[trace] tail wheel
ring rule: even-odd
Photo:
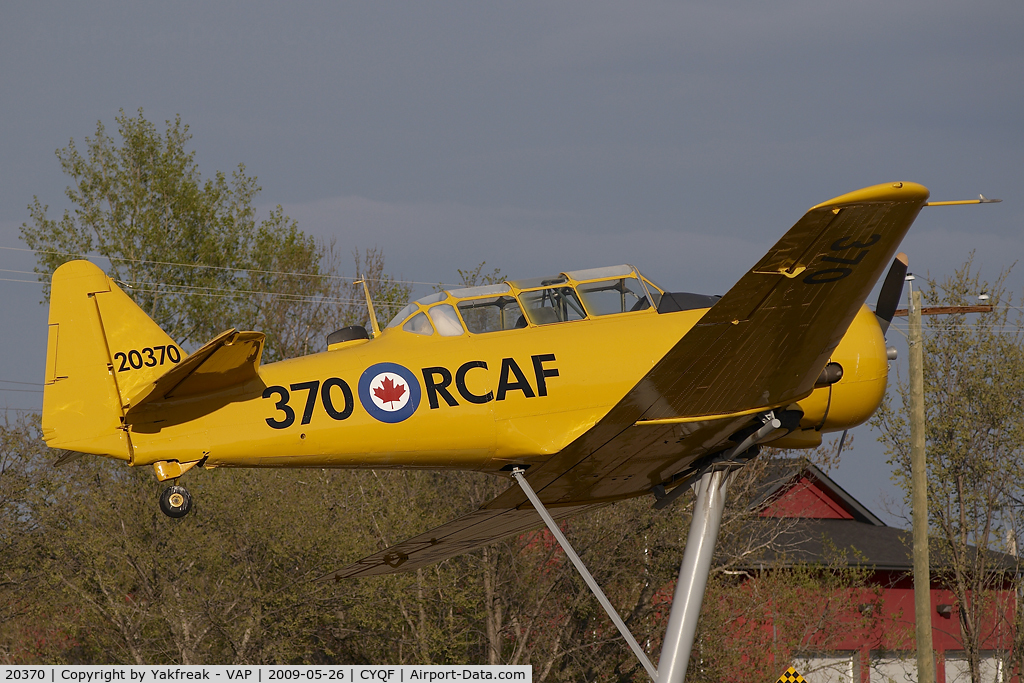
[[[192,498],[188,491],[183,487],[174,485],[167,488],[160,497],[159,505],[162,512],[166,515],[172,518],[181,518],[188,514],[192,507]]]

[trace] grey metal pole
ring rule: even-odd
[[[921,316],[921,292],[914,290],[911,281],[908,312],[909,332],[908,339],[909,353],[912,492],[913,564],[915,615],[918,676],[919,683],[935,683],[935,678],[932,635],[928,529],[926,465],[925,442],[925,419],[923,373],[923,340]]]
[[[512,476],[518,483],[544,521],[549,530],[559,543],[580,574],[626,641],[653,681],[659,681],[658,673],[641,647],[631,633],[628,628],[564,535],[526,479],[521,469],[513,469]]]
[[[728,485],[731,478],[731,471],[720,469],[704,473],[696,483],[696,496],[691,525],[680,570],[658,668],[659,674],[658,683],[683,683],[692,647],[725,504]]]

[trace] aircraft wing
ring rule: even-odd
[[[489,544],[501,538],[540,527],[544,524],[537,512],[531,508],[494,510],[482,508],[417,536],[362,559],[344,568],[324,576],[320,580],[370,576],[416,569]],[[557,520],[602,506],[602,503],[551,509],[553,518]]]
[[[814,206],[754,265],[603,419],[559,453],[527,472],[527,479],[544,503],[565,503],[609,496],[610,483],[629,460],[647,458],[653,461],[634,485],[633,494],[662,482],[688,451],[671,425],[659,422],[686,419],[691,460],[714,449],[714,441],[721,443],[753,413],[787,405],[806,396],[874,285],[885,270],[928,196],[928,189],[915,183],[894,183],[865,188]],[[520,489],[513,486],[484,507],[500,508],[530,505]],[[630,495],[621,484],[611,494]]]
[[[929,196],[926,188],[911,182],[872,186],[812,207],[596,425],[542,464],[529,468],[526,478],[545,504],[578,511],[603,498],[636,496],[681,469],[681,463],[717,449],[755,413],[790,404],[810,394],[815,381]],[[372,573],[389,573],[450,557],[540,523],[523,491],[515,484],[478,511],[394,548],[409,559],[390,566],[385,560],[392,548],[365,559],[376,568]],[[366,575],[371,571],[357,571],[363,561],[339,571],[338,576]],[[684,438],[676,430],[680,421],[687,423]],[[523,526],[507,523],[513,519],[532,520]]]
[[[783,405],[806,396],[876,282],[887,269],[903,238],[929,196],[926,187],[909,183],[874,186],[830,200],[811,209],[736,283],[624,399],[643,411],[639,419],[647,420],[680,417],[723,415],[756,408]]]

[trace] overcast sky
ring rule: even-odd
[[[672,290],[724,293],[810,205],[867,185],[898,180],[923,182],[937,199],[1002,197],[1002,205],[925,209],[904,244],[913,271],[943,275],[977,251],[976,263],[991,277],[1020,258],[1024,197],[1024,4],[1017,0],[977,0],[723,2],[429,3],[6,3],[0,25],[0,257],[3,323],[0,327],[0,403],[14,409],[41,406],[37,383],[44,369],[46,316],[38,285],[7,280],[31,279],[32,255],[13,250],[33,194],[59,211],[66,183],[53,150],[92,134],[99,119],[112,130],[118,110],[144,109],[151,121],[180,116],[190,127],[203,175],[242,164],[261,181],[263,211],[279,203],[309,233],[336,240],[343,249],[382,247],[390,271],[414,282],[448,281],[482,261],[516,278],[629,261]],[[866,425],[855,430],[857,445],[835,477],[870,508],[878,510],[880,496],[895,495],[876,435]],[[1024,276],[1018,271],[1010,280],[1019,293]]]

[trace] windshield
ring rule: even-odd
[[[389,328],[397,327],[410,315],[418,309],[417,303],[411,303],[406,306],[394,316],[387,326]]]

